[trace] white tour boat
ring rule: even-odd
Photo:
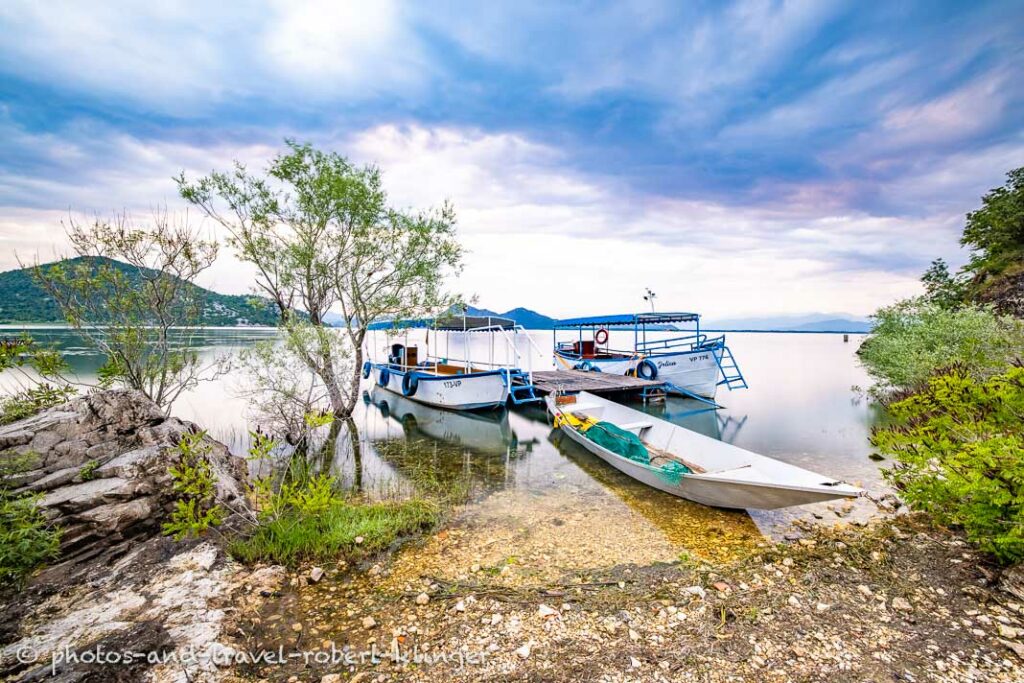
[[[713,400],[719,386],[724,385],[730,389],[747,388],[747,383],[722,335],[711,337],[700,332],[700,316],[695,313],[676,312],[672,313],[643,313],[596,316],[558,320],[554,326],[554,355],[557,365],[563,368],[624,375],[628,374],[663,383],[670,392]],[[609,328],[633,328],[633,348],[615,349],[610,346]],[[649,331],[672,331],[678,323],[695,325],[695,330],[682,336],[647,335]],[[576,340],[560,342],[559,334],[567,330],[576,330]]]
[[[482,410],[502,407],[510,400],[515,404],[538,401],[532,385],[532,370],[520,368],[519,342],[524,336],[529,344],[533,343],[522,328],[509,319],[477,316],[450,316],[428,321],[383,322],[371,324],[369,330],[405,331],[405,343],[393,343],[387,348],[387,362],[365,361],[362,370],[363,377],[383,389],[430,406],[455,410]],[[490,348],[486,358],[474,358],[471,335],[489,334]],[[429,348],[430,331],[445,333],[445,355],[431,354]],[[421,350],[419,343],[409,344],[408,330],[426,328],[428,334]],[[463,357],[458,358],[451,356],[451,338],[461,334]],[[495,342],[498,338],[506,344],[505,363],[495,359]],[[533,354],[526,353],[527,361]]]

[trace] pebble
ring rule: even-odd
[[[366,616],[368,617],[363,618],[361,623],[364,629],[371,629],[375,628],[377,624],[375,619],[371,616]]]
[[[318,583],[323,577],[325,572],[322,568],[318,567],[313,567],[310,572],[309,578],[312,583]]]
[[[530,657],[531,651],[531,647],[529,643],[522,646],[515,651],[516,655],[525,660]]]
[[[558,614],[558,611],[544,604],[540,604],[538,608],[538,612],[539,616],[543,618],[547,618],[555,616]]]
[[[503,618],[503,615],[499,613],[492,613],[490,621],[491,625],[496,625],[502,622]]]
[[[296,622],[291,627],[293,631],[297,632],[301,632],[303,629],[303,625],[300,623]]]
[[[794,607],[800,607],[801,604],[798,598],[794,595],[790,595],[788,599],[788,604]]]
[[[429,595],[425,592],[421,592],[415,599],[415,603],[419,605],[425,605],[429,603],[430,599]]]
[[[632,668],[640,668],[641,664],[640,660],[635,657],[631,656],[630,659],[630,663]]]
[[[360,536],[356,536],[358,537],[355,537],[354,542],[358,545],[363,543],[364,541],[364,537]]]
[[[867,586],[862,584],[857,586],[857,590],[866,597],[869,597],[873,595],[872,590]]]
[[[892,608],[901,611],[912,611],[912,607],[910,603],[905,599],[901,597],[896,597],[891,601]]]
[[[702,599],[704,599],[706,595],[706,592],[703,587],[694,585],[696,586],[691,586],[684,589],[684,592],[694,595]]]
[[[464,600],[460,600],[455,604],[454,609],[457,612],[465,612],[466,607]]]

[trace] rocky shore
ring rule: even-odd
[[[761,536],[745,516],[717,511],[702,520],[707,552],[686,552],[699,531],[642,513],[636,501],[582,493],[570,481],[543,494],[515,489],[498,492],[455,516],[445,530],[385,554],[316,567],[242,566],[224,554],[219,534],[180,543],[161,534],[161,524],[175,500],[168,473],[180,435],[199,427],[164,415],[136,393],[95,393],[0,430],[0,451],[35,459],[15,485],[38,493],[48,516],[65,528],[60,559],[17,590],[6,589],[0,614],[0,679],[15,681],[484,681],[1024,681],[1024,582],[1020,571],[1000,571],[953,533],[907,513],[848,523],[836,513],[835,527],[810,526],[776,543]],[[218,479],[217,500],[230,510],[244,511],[244,462],[212,440],[209,458]]]
[[[691,561],[602,567],[566,573],[559,579],[529,585],[494,566],[452,566],[445,576],[418,576],[394,571],[395,563],[374,564],[360,574],[343,568],[314,583],[305,573],[294,576],[284,595],[270,600],[233,630],[238,648],[349,654],[354,663],[320,667],[314,657],[273,666],[252,666],[235,671],[238,680],[295,681],[652,681],[1024,681],[1024,598],[1009,591],[1020,574],[1001,575],[955,535],[907,517],[862,529],[818,530],[799,542],[767,546],[741,560],[718,565]]]
[[[36,493],[47,517],[62,529],[60,558],[21,587],[5,589],[0,617],[0,676],[7,680],[142,680],[202,680],[214,670],[200,661],[179,666],[155,666],[146,660],[107,666],[62,655],[100,650],[154,654],[187,649],[206,656],[216,645],[240,570],[214,542],[175,542],[160,533],[176,498],[169,471],[178,456],[175,447],[183,433],[200,429],[194,424],[167,417],[140,393],[125,391],[95,392],[0,429],[0,451],[5,458],[23,460],[29,468],[7,483],[17,492]],[[244,461],[231,455],[225,446],[208,438],[210,449],[206,457],[216,478],[216,500],[230,510],[244,511]]]

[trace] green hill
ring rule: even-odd
[[[20,269],[0,273],[0,323],[61,323],[66,322],[58,306],[36,282],[30,269]],[[277,311],[270,300],[262,298],[220,294],[195,285],[188,285],[197,290],[198,297],[204,302],[201,324],[211,326],[258,325],[276,325],[278,321]],[[121,270],[130,278],[140,278],[134,267],[118,261],[96,257],[79,257],[64,262],[77,264],[83,262],[107,263]],[[53,265],[44,263],[43,268]]]

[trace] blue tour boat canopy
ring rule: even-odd
[[[618,314],[573,318],[558,320],[554,323],[555,329],[598,326],[622,326],[627,325],[631,326],[653,324],[666,324],[680,322],[694,322],[699,321],[699,314],[687,312],[668,312],[664,313],[650,313]]]
[[[445,331],[463,331],[489,327],[499,327],[503,329],[512,329],[516,324],[514,320],[492,316],[444,316],[437,318],[429,318],[394,321],[379,321],[370,324],[367,329],[372,330],[430,329]]]

